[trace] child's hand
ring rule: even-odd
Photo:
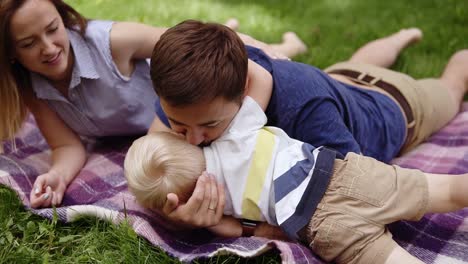
[[[37,177],[30,194],[30,199],[31,207],[35,208],[44,207],[56,206],[60,204],[63,198],[66,188],[66,184],[61,176],[56,174],[52,172],[48,172]]]
[[[198,178],[194,192],[186,204],[180,205],[177,195],[172,193],[168,194],[166,202],[162,211],[165,216],[171,221],[184,226],[200,228],[212,226],[219,223],[223,215],[225,200],[225,195],[223,186],[216,183],[214,177],[205,172]]]

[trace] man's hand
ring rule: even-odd
[[[162,213],[171,221],[178,224],[189,227],[203,228],[215,225],[219,223],[222,217],[225,203],[225,196],[224,187],[216,183],[214,176],[204,172],[198,179],[193,194],[185,204],[179,204],[179,200],[176,194],[172,193],[167,195],[167,200],[163,208]]]
[[[282,231],[280,227],[276,226],[273,226],[265,222],[261,222],[263,223],[258,224],[254,231],[254,236],[263,237],[270,239],[277,240],[290,241],[290,240],[286,234]]]

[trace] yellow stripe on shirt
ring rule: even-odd
[[[275,144],[275,135],[265,129],[261,129],[257,136],[257,140],[251,164],[250,165],[248,177],[246,183],[242,201],[242,214],[246,219],[255,220],[261,220],[261,212],[257,205],[259,202],[261,195],[265,179],[272,157]]]

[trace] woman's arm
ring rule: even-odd
[[[83,145],[79,138],[60,118],[57,114],[48,107],[46,103],[40,100],[30,98],[25,100],[36,121],[39,128],[51,149],[51,167],[48,172],[37,177],[30,195],[31,207],[47,207],[60,204],[67,187],[84,165],[86,160],[86,153]]]
[[[237,32],[238,35],[244,43],[244,44],[255,47],[261,50],[270,57],[274,59],[290,59],[282,53],[277,50],[272,46],[267,44],[252,37],[248,35],[247,35]]]
[[[116,22],[112,27],[110,35],[111,52],[114,60],[121,73],[128,75],[133,71],[133,60],[150,58],[152,54],[155,45],[167,28],[150,26],[145,24],[130,22]],[[263,42],[257,40],[250,36],[241,33],[237,33],[246,45],[249,45],[260,49],[273,58],[277,58],[286,59],[287,57],[276,51],[269,45]]]

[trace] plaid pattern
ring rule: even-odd
[[[189,232],[170,232],[165,228],[168,224],[155,214],[138,206],[128,191],[122,168],[125,153],[131,140],[114,138],[90,145],[88,162],[81,172],[70,185],[64,198],[62,206],[56,210],[60,220],[67,222],[72,221],[79,215],[90,215],[118,222],[125,217],[125,210],[136,232],[171,255],[187,262],[200,257],[209,257],[218,254],[231,253],[246,257],[258,255],[272,248],[278,248],[284,263],[323,263],[306,247],[300,244],[256,238],[245,238],[227,239],[214,237],[206,231],[200,230]],[[398,222],[391,225],[390,229],[398,243],[426,263],[468,263],[468,208],[454,213],[442,214],[428,214],[419,222]],[[37,176],[47,171],[50,160],[48,147],[36,127],[34,120],[30,118],[16,139],[17,151],[13,153],[10,144],[4,144],[5,154],[0,156],[0,184],[9,186],[18,193],[26,208],[37,214],[47,218],[52,218],[53,212],[50,208],[36,210],[29,208],[29,195],[32,184]],[[468,172],[468,102],[461,112],[450,124],[419,147],[403,157],[395,159],[394,163],[404,167],[417,168],[427,172],[442,173],[459,173]]]

